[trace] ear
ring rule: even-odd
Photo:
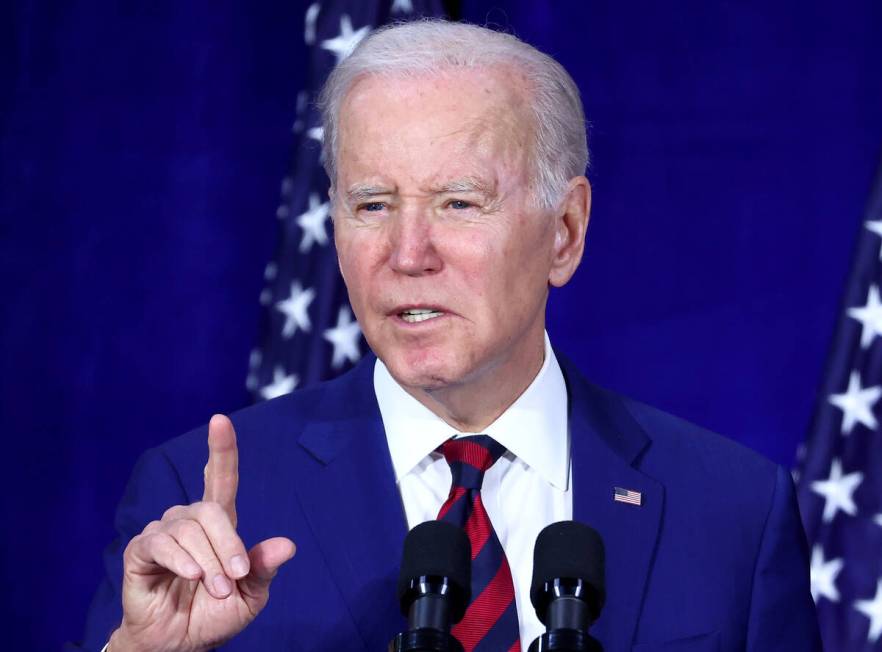
[[[561,287],[567,283],[575,272],[583,255],[586,231],[590,213],[591,201],[591,185],[584,175],[570,179],[565,196],[554,217],[555,223],[555,236],[553,256],[549,273],[549,282],[552,286]]]

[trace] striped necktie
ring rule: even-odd
[[[448,440],[440,448],[451,469],[452,483],[450,493],[437,518],[463,527],[470,540],[472,549],[472,598],[463,620],[452,628],[452,633],[463,645],[465,652],[520,652],[518,620],[511,572],[505,555],[482,502],[481,488],[485,472],[502,456],[506,449],[487,435],[480,435]]]

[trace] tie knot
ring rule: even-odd
[[[441,446],[441,450],[451,469],[453,486],[468,489],[481,489],[485,472],[507,451],[504,447],[487,435],[479,435],[468,437],[448,440]]]

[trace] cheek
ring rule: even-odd
[[[504,255],[504,246],[497,237],[486,233],[480,234],[473,232],[456,232],[445,239],[446,246],[439,246],[438,249],[447,269],[448,280],[453,282],[450,290],[458,294],[460,299],[472,300],[479,304],[485,303],[488,296],[492,297],[496,271]],[[456,288],[461,283],[464,287]]]
[[[365,275],[370,268],[375,267],[383,249],[381,235],[375,230],[350,226],[346,226],[335,231],[335,243],[340,269],[347,284],[363,282]]]
[[[460,296],[476,303],[475,307],[496,314],[534,305],[545,289],[550,268],[549,262],[553,236],[549,229],[526,221],[536,216],[528,216],[508,230],[504,222],[488,225],[486,229],[465,231],[459,230],[445,235],[444,244],[438,248],[448,267],[455,269],[454,275],[459,278],[464,286]]]
[[[536,305],[544,300],[547,290],[554,245],[554,235],[550,227],[527,224],[519,231],[519,236],[508,241],[504,254],[500,283],[505,288],[503,294],[510,298],[510,310],[533,310]]]

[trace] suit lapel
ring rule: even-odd
[[[658,482],[634,468],[640,456],[652,443],[627,410],[619,398],[587,383],[572,366],[559,356],[569,390],[574,519],[595,528],[601,535],[605,543],[607,601],[599,619],[592,629],[592,634],[601,640],[608,651],[631,650],[660,528],[665,490]],[[614,501],[614,487],[640,492],[642,505],[638,506]]]
[[[300,501],[330,570],[368,650],[385,649],[390,639],[403,625],[395,596],[403,540],[407,532],[405,517],[372,384],[373,360],[372,355],[329,390],[298,442],[315,460],[295,480]]]

